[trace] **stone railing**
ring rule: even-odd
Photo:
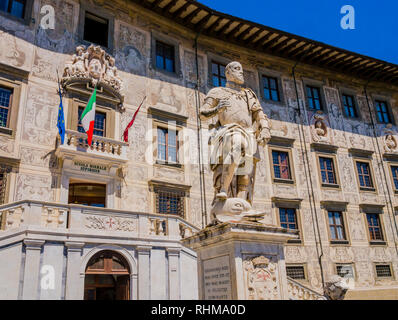
[[[132,212],[123,210],[90,207],[73,204],[61,204],[30,200],[26,200],[0,206],[1,231],[32,226],[51,229],[67,229],[71,231],[76,231],[87,230],[84,232],[127,232],[133,237],[165,237],[175,240],[179,240],[191,235],[200,230],[179,216]]]
[[[65,138],[64,143],[59,145],[60,152],[77,151],[83,151],[94,155],[103,156],[114,158],[124,161],[128,160],[127,159],[126,150],[128,143],[104,137],[97,136],[93,135],[92,143],[90,147],[87,142],[87,134],[72,130],[66,130]]]
[[[309,288],[289,277],[287,277],[288,293],[289,299],[292,300],[327,300],[324,296]]]

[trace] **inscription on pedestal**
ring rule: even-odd
[[[232,299],[231,294],[231,285],[230,270],[229,255],[219,257],[210,259],[203,261],[204,288],[205,298],[207,300],[223,300]]]

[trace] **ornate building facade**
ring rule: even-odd
[[[271,139],[260,153],[261,159],[256,170],[253,208],[266,212],[263,223],[299,231],[299,238],[289,241],[283,248],[290,298],[314,299],[323,294],[325,283],[335,274],[348,278],[351,285],[345,298],[398,299],[398,232],[396,211],[398,207],[398,66],[220,13],[191,0],[76,1],[72,0],[9,0],[9,7],[0,11],[0,299],[198,299],[196,253],[180,241],[210,224],[210,207],[214,195],[212,175],[208,161],[207,136],[215,123],[199,120],[199,111],[210,88],[226,85],[225,66],[235,60],[242,62],[247,86],[254,91],[271,123]],[[88,146],[79,119],[94,87],[98,89],[93,144]],[[60,79],[66,127],[65,141],[60,143],[57,126],[59,100],[57,74]],[[43,28],[44,6],[55,9],[54,28]],[[125,142],[122,137],[126,127],[141,103],[141,108]],[[245,271],[255,267],[257,260],[245,262]]]

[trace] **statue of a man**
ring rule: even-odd
[[[239,62],[231,62],[226,66],[225,73],[227,81],[226,87],[217,87],[210,90],[201,109],[200,115],[202,120],[217,116],[218,118],[209,142],[211,150],[210,166],[213,172],[213,183],[215,190],[215,196],[213,202],[213,215],[218,216],[219,212],[243,213],[251,210],[256,163],[259,159],[258,145],[264,146],[270,138],[270,125],[269,120],[262,110],[259,100],[251,89],[243,87],[244,82],[243,69]]]

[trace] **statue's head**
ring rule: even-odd
[[[225,73],[227,80],[227,81],[235,83],[240,84],[240,85],[244,83],[243,70],[242,65],[238,62],[235,61],[230,63],[226,66]]]

